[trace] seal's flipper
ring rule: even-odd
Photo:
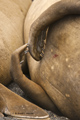
[[[38,118],[36,119],[43,118],[41,119],[48,118],[49,116],[44,110],[37,106],[29,102],[18,95],[11,91],[7,88],[1,84],[0,85],[0,112],[1,112],[6,115],[11,116],[17,117],[20,118],[24,118],[28,119],[26,118],[30,119],[28,118],[32,119],[31,118],[33,119]]]

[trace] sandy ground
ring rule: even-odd
[[[14,83],[11,83],[8,87],[9,89],[21,96],[27,100],[29,100],[30,102],[30,100],[27,96],[27,94],[26,96],[22,90],[21,90],[17,84],[13,82]],[[61,116],[63,117],[60,117],[56,115],[50,111],[47,111],[49,115],[51,120],[69,120],[68,118]],[[5,118],[0,118],[0,120],[18,120],[15,118],[3,117]],[[22,119],[17,119],[20,120],[24,120]],[[34,120],[35,120],[35,119],[34,118]]]

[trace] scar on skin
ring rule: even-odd
[[[55,58],[59,56],[56,54],[52,57]]]

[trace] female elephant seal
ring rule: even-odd
[[[27,12],[31,3],[31,0],[0,0],[0,83],[1,83],[5,85],[9,84],[11,80],[10,71],[10,65],[11,55],[13,51],[22,45],[23,45],[23,29],[24,19]]]
[[[27,58],[31,79],[32,80],[30,80],[23,75],[19,62],[20,62],[20,54],[25,50],[27,46],[26,44],[15,51],[12,56],[11,63],[11,72],[15,82],[22,88],[24,92],[28,94],[36,103],[44,108],[51,110],[55,112],[59,111],[61,112],[72,120],[80,120],[80,66],[79,68],[80,62],[80,51],[79,53],[80,47],[80,1],[78,0],[40,0],[35,0],[32,5],[29,11],[25,21],[24,35],[25,37],[25,43],[29,43],[29,47],[30,53],[27,54]],[[41,60],[42,53],[43,53],[42,49],[44,48],[44,40],[46,36],[46,46],[44,54],[44,56]],[[36,60],[40,60],[41,61],[36,61]]]

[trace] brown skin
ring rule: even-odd
[[[31,81],[23,75],[19,62],[20,62],[20,53],[24,51],[26,47],[26,45],[23,46],[18,49],[13,53],[11,63],[11,72],[13,76],[14,80],[22,89],[25,93],[26,93],[41,106],[42,106],[47,109],[49,109],[55,112],[59,109],[64,115],[68,117],[72,120],[80,120],[80,66],[79,68],[80,62],[79,58],[80,54],[80,51],[79,53],[80,47],[80,16],[78,15],[73,15],[73,16],[70,14],[80,14],[80,5],[79,0],[72,0],[74,1],[68,0],[62,0],[52,5],[52,3],[51,2],[51,7],[47,8],[45,12],[41,13],[40,14],[40,16],[36,14],[35,16],[32,16],[31,10],[31,7],[29,11],[25,21],[25,43],[27,43],[29,38],[30,51],[30,55],[28,52],[27,57],[27,58],[31,79],[33,81]],[[46,47],[44,57],[41,59],[40,56],[40,49],[36,49],[41,45],[41,42],[38,43],[38,39],[37,39],[39,34],[47,25],[49,28],[47,35],[46,42],[47,40]],[[42,60],[40,61],[36,61],[33,59],[34,57],[36,60]],[[32,8],[36,5],[34,4],[33,4]],[[37,0],[34,1],[35,4]],[[42,9],[41,5],[40,7],[40,8]],[[32,59],[31,55],[33,56]],[[55,21],[58,20],[57,22]]]
[[[5,116],[3,114],[15,117],[26,118],[30,119],[33,118],[33,119],[38,118],[46,118],[46,120],[48,120],[48,114],[42,109],[38,107],[37,106],[30,103],[26,100],[22,98],[16,94],[14,93],[4,86],[2,84],[6,85],[12,80],[10,74],[10,65],[11,55],[13,51],[22,45],[23,45],[23,29],[24,19],[29,7],[31,3],[31,0],[1,0],[0,3],[0,117],[1,117]]]
[[[80,17],[76,16],[72,16],[70,17],[66,17],[63,19],[50,26],[47,38],[47,42],[44,56],[40,62],[36,62],[35,60],[31,58],[29,54],[27,54],[28,58],[29,68],[30,70],[31,80],[30,80],[23,75],[20,64],[20,53],[23,52],[23,47],[25,50],[26,46],[26,45],[23,46],[18,49],[13,53],[12,58],[12,64],[11,62],[12,67],[11,71],[14,78],[14,80],[28,96],[32,98],[36,103],[42,107],[57,113],[59,109],[63,114],[73,120],[77,119],[78,120],[80,119],[80,113],[79,115],[80,107],[80,97],[79,93],[80,89],[79,75],[80,68],[76,67],[80,65],[79,55],[80,57],[79,48],[80,42],[79,38],[80,34]],[[56,108],[57,105],[58,109]],[[63,23],[63,28],[62,26]],[[67,23],[67,27],[66,25]],[[57,29],[57,33],[56,31]],[[54,42],[53,40],[54,38]],[[73,42],[72,40],[73,38]]]
[[[0,3],[0,83],[5,84],[3,85],[7,85],[11,82],[10,69],[10,64],[11,56],[12,52],[22,45],[23,45],[23,29],[24,19],[27,12],[31,3],[31,0],[1,0]]]

